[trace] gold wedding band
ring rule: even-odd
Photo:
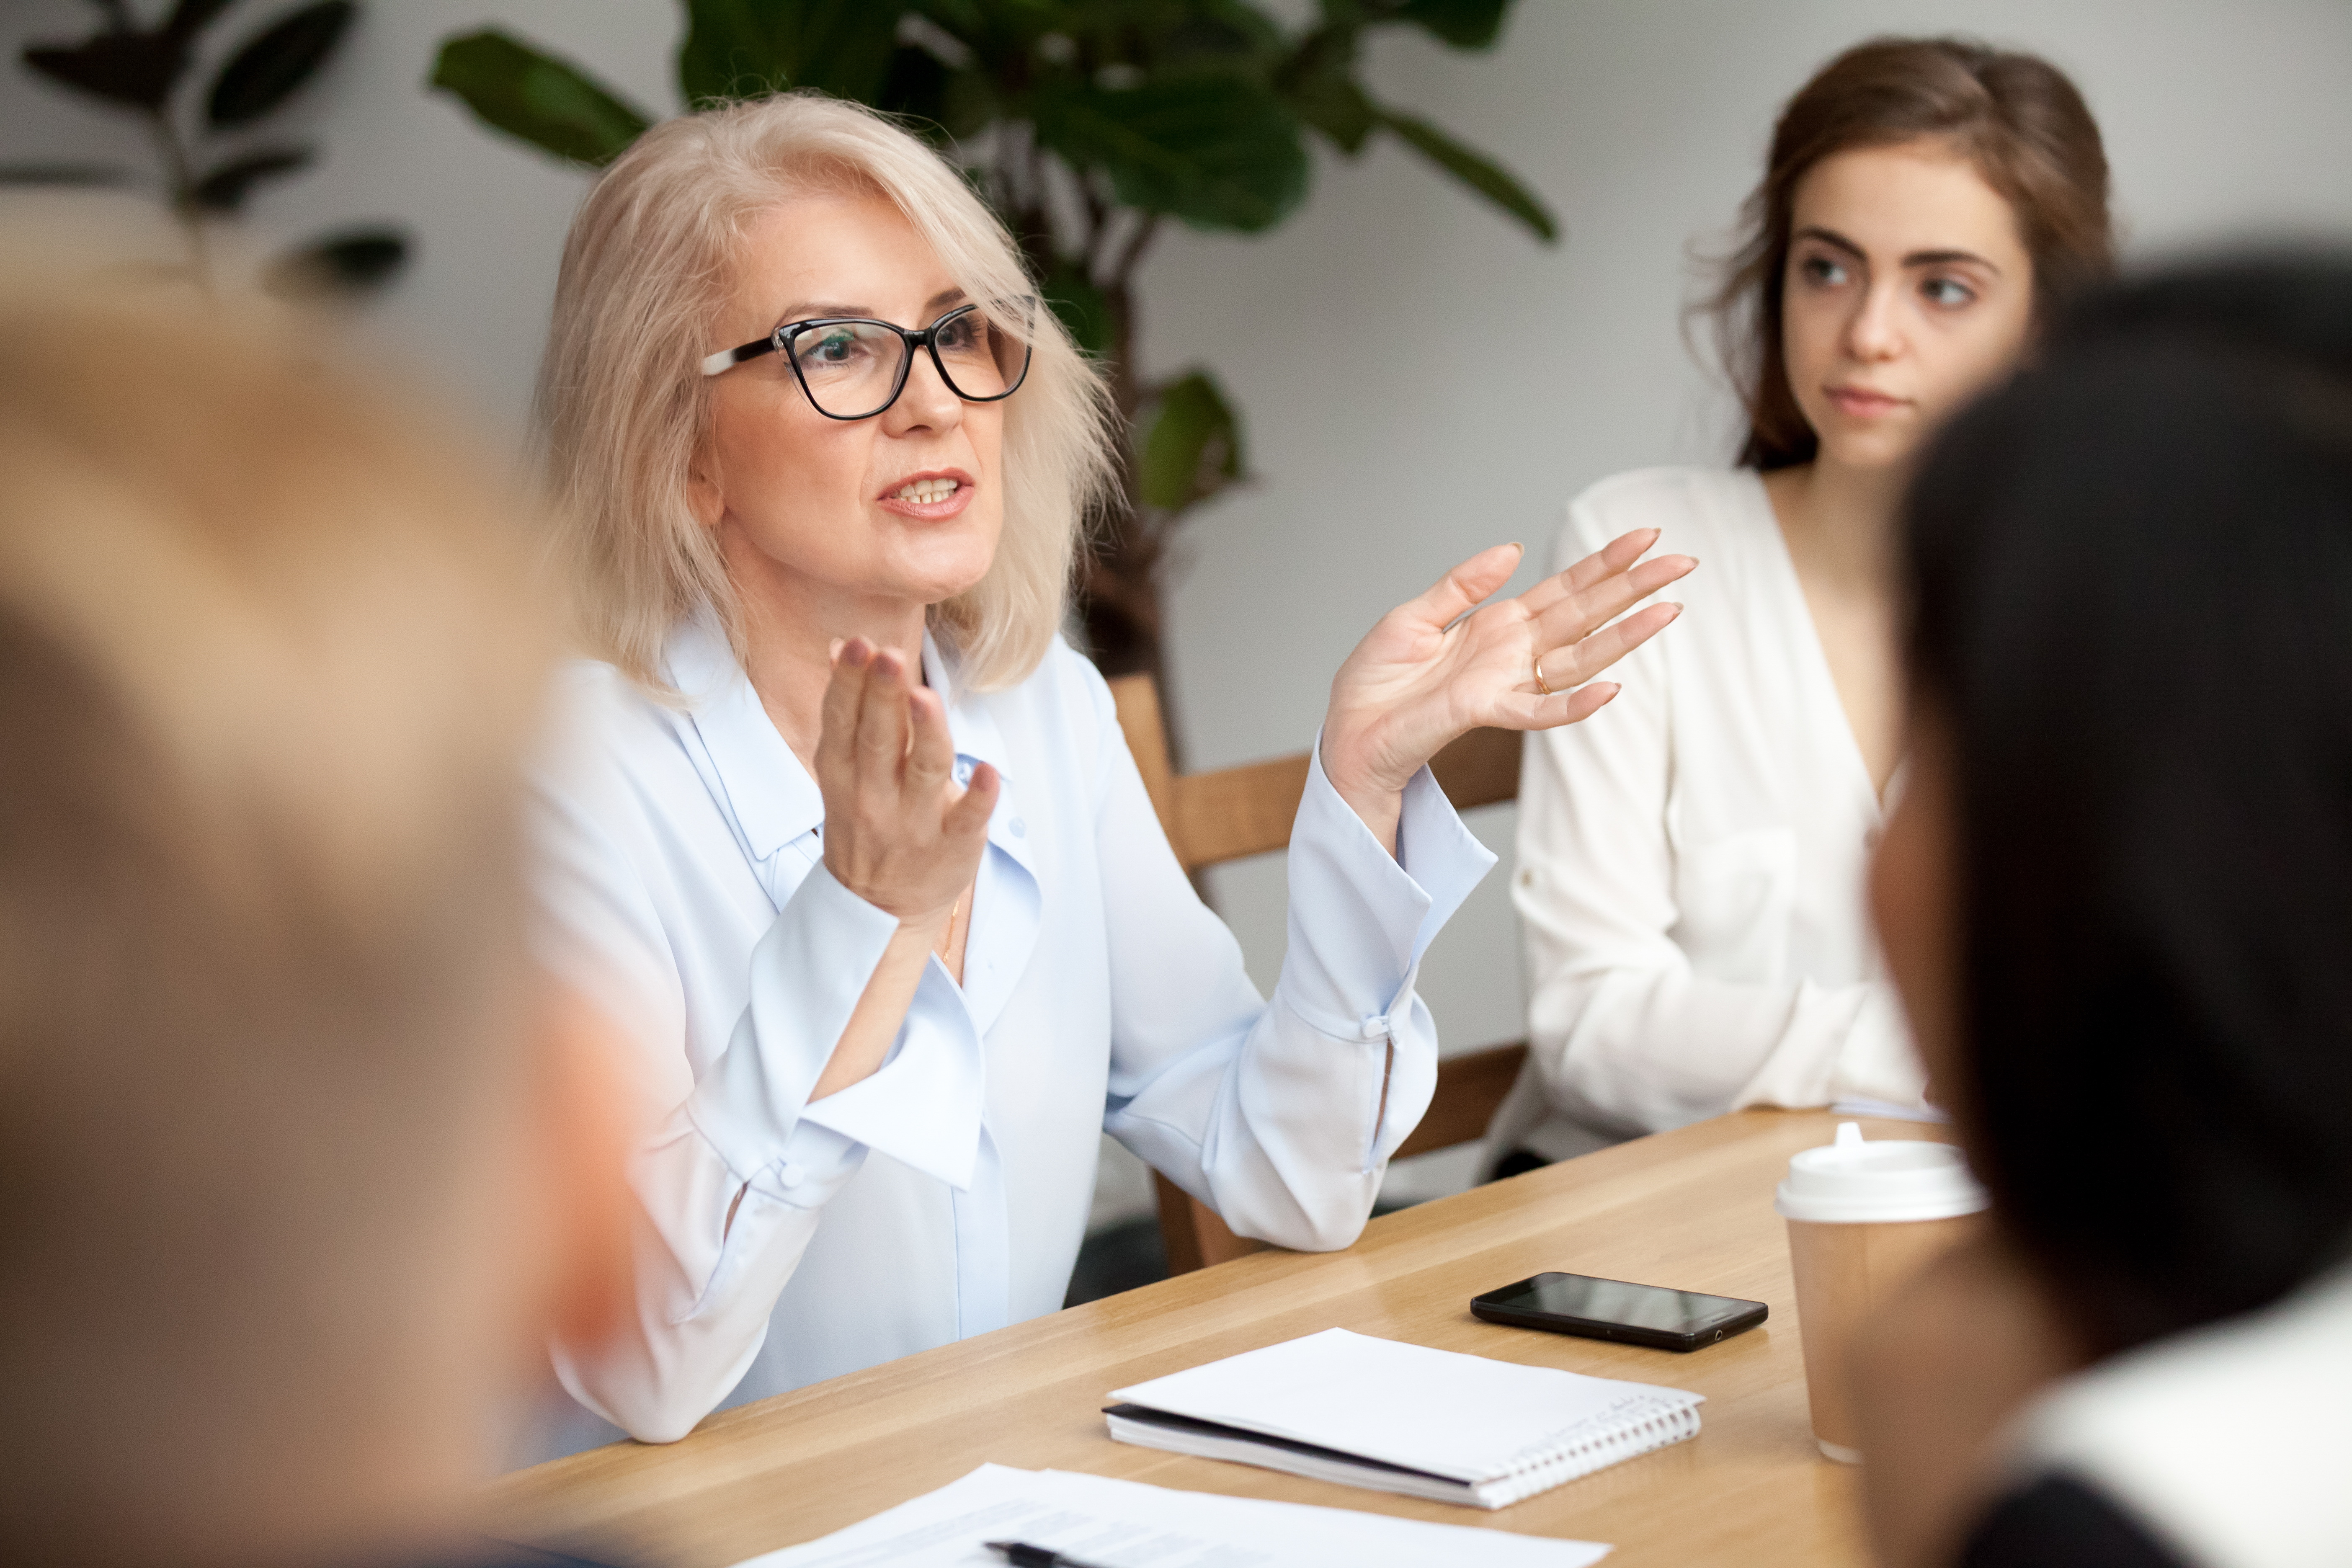
[[[1545,680],[1541,669],[1541,652],[1535,657],[1533,663],[1533,671],[1535,682],[1543,697],[1548,697],[1556,694]]]

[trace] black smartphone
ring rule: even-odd
[[[1692,1352],[1765,1321],[1769,1312],[1766,1303],[1560,1272],[1545,1272],[1475,1298],[1470,1306],[1475,1316],[1491,1321],[1682,1352]]]

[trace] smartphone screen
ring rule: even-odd
[[[1482,1296],[1472,1305],[1475,1313],[1557,1330],[1679,1348],[1695,1348],[1764,1321],[1766,1310],[1760,1303],[1709,1294],[1550,1271]]]

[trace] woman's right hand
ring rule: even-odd
[[[908,657],[857,637],[835,649],[815,756],[815,774],[824,805],[824,861],[836,880],[856,896],[898,918],[903,928],[937,933],[947,926],[960,895],[974,880],[1001,783],[993,768],[982,763],[962,788],[953,779],[954,750],[941,698],[912,679]]]

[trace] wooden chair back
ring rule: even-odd
[[[1180,862],[1190,871],[1286,847],[1308,774],[1308,752],[1202,773],[1176,774],[1171,765],[1164,719],[1155,681],[1148,672],[1109,680],[1120,725],[1157,814]],[[1433,1104],[1395,1157],[1403,1158],[1477,1140],[1515,1081],[1527,1051],[1524,1041],[1441,1059]],[[1517,731],[1480,728],[1459,738],[1431,761],[1433,773],[1457,810],[1516,798],[1522,742]],[[1236,1236],[1211,1209],[1155,1172],[1159,1213],[1171,1275],[1263,1249],[1267,1244]]]

